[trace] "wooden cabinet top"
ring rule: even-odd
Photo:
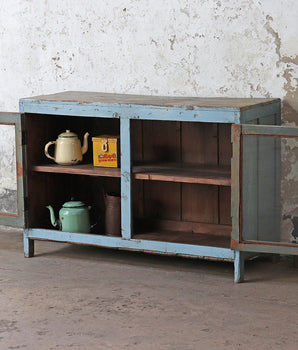
[[[189,97],[153,96],[121,94],[95,92],[73,91],[64,92],[20,99],[20,113],[31,113],[57,115],[84,116],[95,117],[140,119],[207,122],[234,123],[238,124],[266,116],[280,113],[280,99],[248,98],[211,98]]]
[[[65,91],[67,92],[54,93],[56,94],[43,95],[22,99],[22,101],[45,101],[54,103],[59,102],[84,103],[115,104],[143,105],[148,106],[173,107],[183,107],[187,106],[205,108],[222,108],[245,109],[250,108],[256,105],[266,105],[279,102],[279,99],[253,98],[225,98],[219,97],[211,98],[189,97],[157,96],[122,94],[96,92],[74,91]]]

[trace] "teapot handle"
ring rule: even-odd
[[[45,146],[44,152],[45,152],[46,157],[55,161],[55,158],[51,156],[48,152],[48,149],[50,145],[55,144],[56,144],[56,141],[52,141],[48,142]]]

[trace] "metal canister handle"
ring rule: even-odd
[[[107,152],[108,150],[108,145],[107,140],[103,143],[102,144],[102,151]]]

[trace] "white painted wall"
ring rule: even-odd
[[[283,121],[292,125],[298,124],[298,4],[297,0],[167,0],[160,1],[139,0],[0,0],[0,111],[18,111],[18,98],[67,90],[78,90],[164,95],[256,97],[279,97],[283,99]],[[289,166],[289,174],[295,172],[296,157]]]
[[[0,140],[3,140],[0,143],[0,213],[10,213],[17,214],[17,187],[16,164],[16,157],[14,144],[15,142],[15,129],[14,125],[0,125]]]
[[[265,96],[284,97],[296,89],[298,73],[297,62],[298,32],[298,4],[296,0],[217,0],[166,0],[162,1],[144,0],[50,0],[0,0],[0,110],[18,111],[18,98],[72,89],[81,90],[167,95],[216,96]]]

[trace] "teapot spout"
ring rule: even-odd
[[[87,131],[84,136],[84,139],[82,149],[81,147],[82,155],[83,155],[87,152],[88,148],[88,138],[89,134]]]
[[[52,206],[48,205],[50,206],[46,206],[46,208],[48,208],[50,212],[50,216],[51,222],[54,227],[57,227],[58,223],[58,220],[56,220]]]

